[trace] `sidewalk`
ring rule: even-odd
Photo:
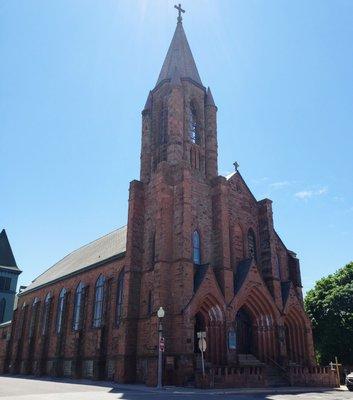
[[[332,391],[346,391],[348,390],[344,385],[339,388],[315,387],[297,387],[251,388],[240,388],[218,389],[202,389],[182,387],[166,386],[161,389],[157,389],[156,387],[148,387],[144,385],[136,384],[123,384],[113,383],[115,390],[132,391],[138,391],[150,393],[159,393],[161,392],[175,394],[195,394],[202,393],[208,395],[235,394],[233,395],[250,394],[289,394],[310,393],[314,393]]]

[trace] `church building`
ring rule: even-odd
[[[158,324],[162,323],[164,340],[163,367],[164,384],[188,385],[197,382],[201,367],[201,355],[198,343],[198,332],[205,332],[206,349],[204,354],[206,374],[217,371],[238,371],[244,385],[256,384],[255,380],[265,385],[275,373],[293,368],[310,368],[315,365],[311,324],[304,310],[299,261],[295,253],[286,247],[274,227],[271,200],[255,198],[237,168],[227,177],[218,174],[217,107],[210,89],[201,80],[185,33],[180,10],[175,32],[155,86],[149,93],[142,115],[140,179],[130,182],[127,225],[112,232],[72,252],[36,278],[19,296],[6,352],[0,353],[0,372],[82,378],[111,379],[120,382],[137,382],[155,385],[157,381],[158,349]],[[158,321],[157,310],[164,308],[165,316]]]

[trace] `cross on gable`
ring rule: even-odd
[[[179,3],[178,7],[176,4],[174,7],[175,8],[178,10],[178,17],[177,21],[180,22],[182,22],[182,13],[185,13],[185,10],[183,10],[180,3]]]

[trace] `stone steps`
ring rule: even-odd
[[[254,356],[255,355],[249,354],[239,354],[238,357],[238,361],[239,365],[244,366],[264,366],[265,364],[263,363]]]
[[[277,367],[268,365],[266,369],[267,369],[267,381],[269,386],[272,387],[282,387],[287,386],[290,384],[289,383],[288,379],[287,379],[284,371]]]

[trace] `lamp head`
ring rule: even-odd
[[[157,312],[158,319],[159,318],[163,318],[165,316],[165,312],[163,308],[164,307],[160,307]]]

